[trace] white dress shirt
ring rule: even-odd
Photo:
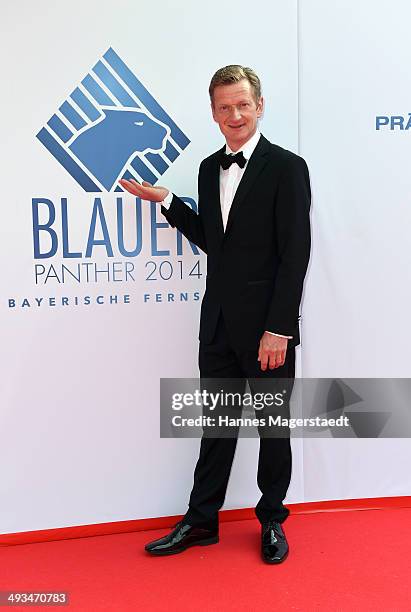
[[[224,230],[226,229],[228,217],[235,194],[245,170],[248,162],[260,138],[261,133],[257,129],[255,133],[238,151],[233,152],[226,143],[226,154],[233,154],[242,151],[247,163],[242,169],[237,163],[232,163],[228,169],[224,169],[220,166],[220,204]],[[162,203],[165,208],[168,209],[173,198],[173,193],[170,192]],[[267,330],[270,334],[290,339],[293,336],[286,336],[272,332]]]
[[[226,229],[227,222],[232,203],[237,189],[243,175],[247,166],[247,164],[260,138],[260,132],[257,130],[253,136],[236,152],[232,151],[226,143],[226,154],[232,154],[242,152],[246,160],[246,164],[243,169],[236,163],[232,163],[228,169],[224,169],[220,166],[220,201],[224,230]]]

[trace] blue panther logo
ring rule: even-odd
[[[164,150],[166,141],[170,134],[170,129],[144,111],[124,108],[102,107],[103,116],[91,125],[86,127],[73,137],[72,141],[67,143],[68,147],[102,185],[109,191],[123,174],[124,170],[137,153],[157,153]]]
[[[190,142],[188,138],[148,90],[112,48],[110,47],[35,136],[86,192],[100,192],[104,190],[122,192],[123,188],[117,183],[121,178],[147,181],[154,185],[175,161]]]

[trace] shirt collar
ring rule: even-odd
[[[242,151],[244,156],[247,161],[249,160],[259,140],[261,135],[260,131],[257,129],[255,133],[236,153]],[[226,154],[230,154],[234,153],[226,143]]]

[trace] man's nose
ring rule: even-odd
[[[232,119],[235,120],[240,120],[241,118],[241,114],[240,110],[236,107],[234,105],[232,113]]]

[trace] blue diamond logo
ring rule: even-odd
[[[118,182],[121,178],[143,180],[155,184],[161,176],[178,157],[191,141],[186,136],[111,47],[98,62],[37,134],[39,140],[86,192],[123,191]]]

